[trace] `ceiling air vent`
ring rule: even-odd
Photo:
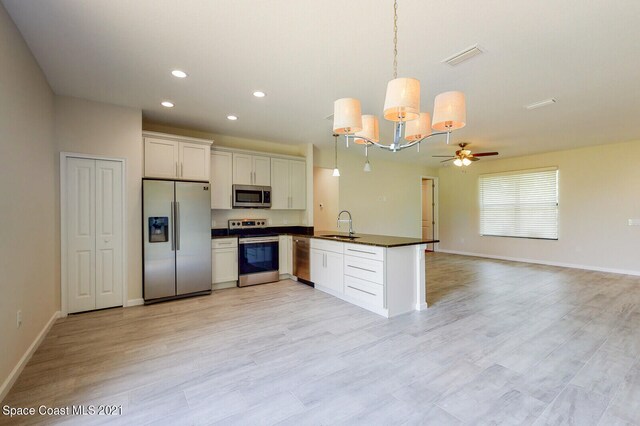
[[[525,106],[524,108],[528,110],[531,110],[551,105],[557,102],[555,98],[550,98],[548,99],[536,102],[533,103]]]
[[[445,59],[441,62],[451,65],[449,66],[455,66],[484,52],[476,45],[475,45],[468,48]]]

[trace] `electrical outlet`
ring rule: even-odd
[[[288,219],[283,219],[283,224],[287,225],[288,223]]]
[[[17,328],[20,328],[22,324],[22,312],[23,311],[19,310],[17,312]]]
[[[212,222],[212,226],[215,227],[217,223],[216,220],[213,220]]]
[[[628,219],[628,226],[640,226],[640,219]]]

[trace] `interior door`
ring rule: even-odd
[[[96,250],[95,227],[95,160],[75,158],[68,158],[66,174],[66,218],[67,252],[66,256],[67,266],[67,297],[69,313],[80,312],[95,309],[96,305],[95,292],[95,254]]]
[[[95,161],[96,199],[96,256],[95,293],[97,309],[122,305],[123,295],[123,258],[122,247],[123,231],[122,214],[123,210],[122,199],[123,192],[122,173],[122,162],[104,161]]]
[[[210,185],[206,183],[176,182],[175,186],[176,216],[175,220],[176,226],[175,230],[176,240],[176,287],[178,295],[211,290],[211,220],[210,197]]]

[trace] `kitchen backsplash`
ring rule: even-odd
[[[268,226],[274,226],[291,225],[307,226],[305,211],[289,210],[253,209],[234,209],[230,210],[211,210],[212,228],[227,228],[229,219],[253,219],[264,218],[268,220]]]

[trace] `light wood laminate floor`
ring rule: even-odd
[[[628,276],[433,253],[426,255],[429,309],[388,320],[303,285],[288,281],[247,288],[216,291],[214,295],[149,306],[108,310],[72,316],[57,321],[2,405],[59,407],[74,404],[123,404],[123,417],[35,417],[10,421],[0,415],[0,423],[131,424],[264,424],[299,425],[352,424],[375,425],[410,424],[513,424],[640,425],[640,278]]]

